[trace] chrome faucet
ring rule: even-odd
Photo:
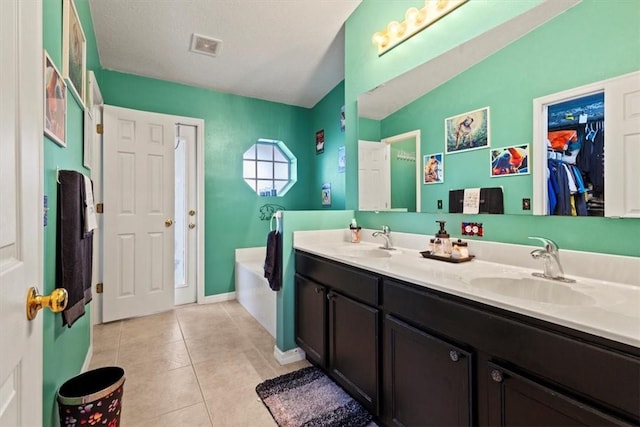
[[[374,237],[378,237],[379,236],[383,237],[385,241],[384,246],[379,247],[382,249],[389,250],[394,250],[391,239],[390,233],[390,229],[389,227],[385,225],[386,226],[382,226],[382,231],[377,231],[372,233],[373,238]]]
[[[565,278],[559,257],[559,246],[553,241],[544,237],[530,236],[529,239],[539,240],[544,243],[544,248],[531,251],[531,256],[535,259],[542,259],[544,262],[544,273],[532,273],[533,276],[570,283],[576,282],[572,279]]]

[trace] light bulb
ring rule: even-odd
[[[381,31],[377,32],[373,35],[372,40],[373,44],[380,47],[385,47],[388,42],[388,37],[385,32]]]
[[[387,29],[387,31],[392,35],[396,37],[400,36],[404,33],[405,27],[405,25],[400,23],[396,21],[392,21],[388,24]]]
[[[408,23],[415,24],[417,21],[418,16],[420,15],[420,11],[415,7],[408,8],[405,14],[405,19]]]

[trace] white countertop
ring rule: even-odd
[[[522,245],[494,244],[487,250],[487,242],[471,242],[469,252],[478,256],[471,261],[457,264],[423,258],[419,252],[427,249],[425,245],[416,250],[416,241],[428,242],[428,236],[392,233],[392,237],[396,237],[396,250],[390,252],[390,257],[379,258],[350,256],[351,251],[377,250],[383,240],[365,241],[355,244],[347,241],[348,231],[338,230],[294,232],[294,248],[353,266],[411,283],[529,316],[630,345],[640,348],[640,286],[566,274],[566,276],[575,279],[576,283],[564,284],[544,279],[539,279],[557,287],[546,289],[543,303],[525,298],[508,296],[473,285],[473,279],[490,278],[509,278],[527,281],[534,279],[531,273],[542,270],[542,263],[535,263],[537,269],[485,260],[477,252],[487,256],[497,251],[496,246],[512,254],[534,249],[533,247]],[[603,256],[607,262],[601,265],[601,269],[607,269],[607,265],[620,266],[631,270],[619,277],[636,279],[640,260],[635,258],[586,253],[582,258],[579,252],[572,251],[566,258],[574,265],[573,270],[582,271],[579,266],[584,265],[584,271],[588,271],[595,257]],[[371,230],[363,230],[363,236],[369,236]],[[565,273],[572,270],[565,267]],[[405,243],[407,247],[398,246]],[[531,263],[527,259],[524,264]]]

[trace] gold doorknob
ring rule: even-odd
[[[27,294],[26,313],[28,320],[34,320],[38,312],[38,311],[44,307],[48,307],[55,313],[63,311],[66,308],[68,300],[68,293],[66,289],[62,288],[57,288],[48,296],[39,295],[38,290],[34,287],[30,287]]]
[[[171,227],[171,225],[175,222],[171,219],[167,219],[166,221],[165,219],[164,225],[165,223],[165,227]]]
[[[188,224],[189,229],[194,229],[196,225],[194,224],[196,223],[189,223],[189,226]]]

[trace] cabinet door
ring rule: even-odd
[[[329,366],[333,377],[338,382],[367,409],[374,415],[378,416],[378,391],[379,387],[378,344],[378,310],[331,291],[328,295],[329,307]]]
[[[490,378],[488,389],[489,424],[493,426],[539,426],[543,427],[560,426],[608,426],[631,425],[607,415],[590,406],[569,397],[532,380],[489,362],[488,374]]]
[[[391,316],[387,316],[385,320],[384,353],[384,418],[388,425],[409,426],[463,426],[472,424],[472,394],[471,379],[473,359],[471,353],[413,327]]]
[[[295,305],[295,328],[296,342],[306,353],[307,357],[322,367],[326,367],[326,288],[297,274],[295,277],[296,288]]]

